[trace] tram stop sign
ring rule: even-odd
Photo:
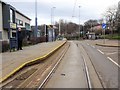
[[[103,30],[104,29],[106,28],[106,24],[104,22],[102,25]]]

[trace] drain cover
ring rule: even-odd
[[[60,75],[65,76],[65,74],[63,73]]]
[[[77,46],[78,48],[78,44],[76,44]]]

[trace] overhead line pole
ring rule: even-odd
[[[81,33],[80,30],[81,32],[80,27],[80,10],[81,6],[79,6],[79,40],[81,36]]]
[[[37,0],[35,0],[35,35],[34,33],[36,39],[37,38],[37,34],[38,30],[37,32],[38,27],[37,22]]]

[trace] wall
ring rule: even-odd
[[[16,12],[16,19],[22,20],[23,22],[23,26],[18,25],[18,27],[22,27],[20,28],[25,27],[25,23],[26,23],[30,24],[30,20],[28,19]]]
[[[10,19],[9,12],[10,14],[9,5],[7,5],[4,3],[0,2],[0,31],[2,31],[2,40],[8,40],[6,41],[10,40],[8,38],[8,30],[10,26],[10,23],[8,23],[8,20],[10,20],[9,17]],[[17,27],[21,27],[25,28],[25,23],[26,23],[30,24],[30,20],[26,18],[20,14],[16,12],[15,11],[16,18],[23,21],[23,26],[19,26]],[[12,7],[12,6],[11,5],[11,7]],[[3,18],[3,16],[4,16],[4,17]],[[4,25],[4,26],[3,27],[3,25]]]
[[[2,5],[2,3],[0,1],[0,30],[2,33],[2,40],[7,40],[8,42],[8,34],[7,30],[3,30],[3,18],[2,13],[3,15],[2,8],[3,10]]]
[[[4,30],[3,29],[2,16],[2,3],[0,1],[0,31]]]

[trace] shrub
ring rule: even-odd
[[[46,42],[46,37],[42,36],[44,37],[36,37],[38,38],[32,37],[30,39],[30,43],[34,45],[35,44],[39,43]]]

